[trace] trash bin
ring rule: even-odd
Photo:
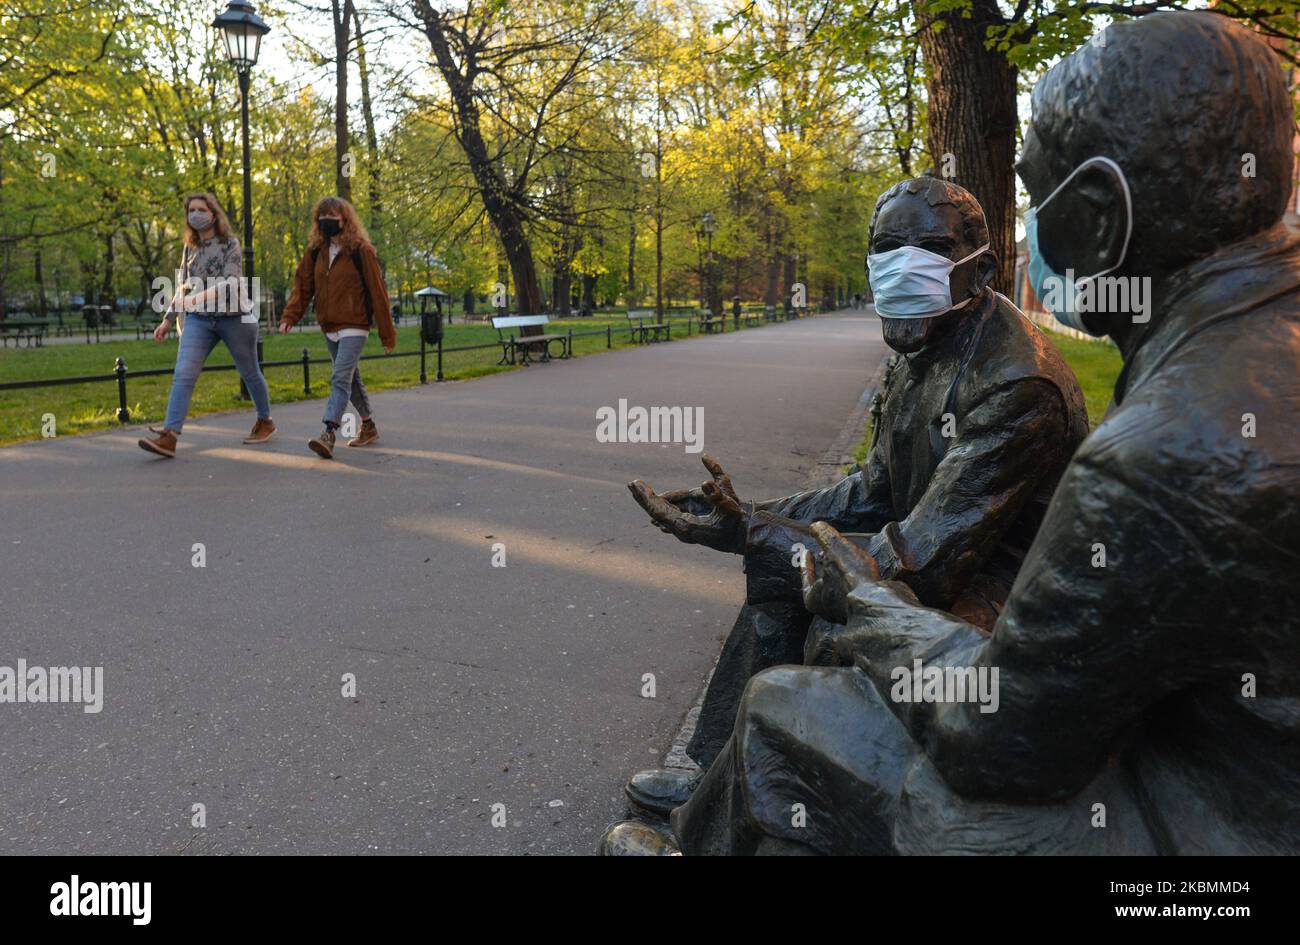
[[[442,313],[440,309],[435,311],[421,313],[420,329],[422,338],[426,344],[435,346],[443,339],[443,326]]]

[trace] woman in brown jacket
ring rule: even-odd
[[[358,362],[372,326],[377,327],[384,350],[391,353],[397,341],[390,311],[390,304],[376,252],[352,204],[339,197],[325,197],[315,205],[308,249],[298,267],[291,296],[282,316],[280,330],[283,335],[302,318],[308,305],[315,301],[316,319],[325,336],[333,365],[332,390],[325,410],[323,433],[309,441],[308,447],[325,459],[332,458],[343,411],[350,399],[363,420],[358,436],[347,444],[355,448],[376,442],[378,436]]]

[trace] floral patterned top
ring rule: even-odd
[[[242,254],[239,240],[232,236],[224,240],[216,234],[209,238],[201,241],[197,247],[185,246],[182,261],[182,281],[187,284],[193,279],[204,289],[223,279],[239,279],[242,275]],[[215,311],[207,314],[228,315],[242,314],[238,306],[232,306],[229,311]],[[231,287],[238,290],[238,283]]]

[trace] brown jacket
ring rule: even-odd
[[[315,301],[316,319],[322,331],[335,331],[345,328],[370,328],[366,312],[361,275],[348,250],[341,249],[331,266],[328,244],[324,244],[315,254],[315,264],[313,268],[313,252],[309,249],[298,266],[291,295],[281,319],[292,326],[302,318],[309,304]],[[365,287],[369,289],[374,321],[382,343],[387,347],[394,346],[396,339],[389,299],[375,250],[369,243],[362,243],[358,250],[365,276]]]

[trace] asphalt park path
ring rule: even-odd
[[[743,499],[794,492],[835,439],[884,353],[875,317],[855,312],[539,365],[487,378],[372,394],[381,442],[366,450],[340,448],[334,463],[317,459],[304,444],[318,429],[322,400],[274,407],[279,432],[268,445],[242,446],[252,413],[212,415],[187,423],[178,460],[153,459],[136,446],[142,427],[0,448],[0,566],[5,586],[0,666],[103,666],[105,704],[97,715],[71,704],[0,704],[0,854],[284,853],[591,853],[602,829],[625,809],[620,787],[630,772],[657,764],[712,664],[744,594],[740,559],[681,544],[655,529],[626,492],[629,479],[644,478],[660,491],[699,484],[705,470],[681,445],[597,442],[598,406],[704,406],[704,448],[723,462]],[[191,566],[195,542],[206,548],[206,568]],[[494,543],[505,545],[506,567],[492,567]],[[356,697],[343,696],[343,674],[355,674]],[[654,674],[655,698],[642,697],[643,675]],[[504,805],[505,826],[492,825],[497,804]],[[192,826],[201,803],[207,825]]]

